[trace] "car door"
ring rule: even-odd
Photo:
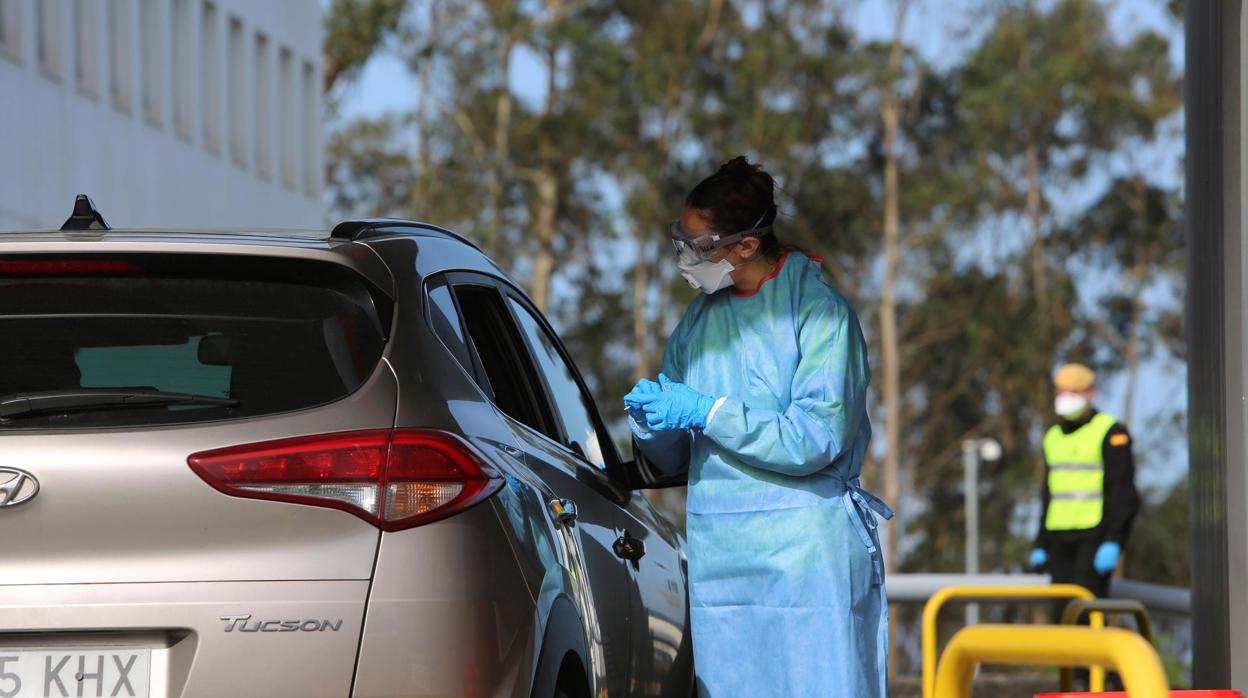
[[[630,567],[634,588],[633,607],[630,697],[685,698],[692,695],[693,661],[687,599],[687,565],[681,538],[644,497],[639,495],[631,497],[623,513],[626,518],[624,527],[640,540],[646,554]]]
[[[692,652],[688,637],[685,567],[678,536],[642,495],[631,495],[619,484],[625,481],[611,441],[603,428],[599,414],[576,369],[557,338],[538,313],[518,293],[511,292],[507,299],[553,397],[567,447],[577,454],[576,465],[580,474],[617,506],[616,554],[625,556],[629,577],[630,651],[627,696],[688,696],[691,688]]]
[[[510,420],[527,465],[540,477],[551,492],[551,516],[562,521],[559,530],[567,538],[565,563],[586,627],[596,685],[610,696],[626,696],[630,657],[632,579],[616,545],[623,536],[620,507],[627,495],[614,485],[605,470],[607,463],[617,461],[611,442],[602,438],[591,404],[586,408],[577,378],[566,363],[551,363],[560,350],[544,332],[539,320],[526,306],[522,296],[501,281],[483,275],[457,273],[447,277],[468,331],[475,362],[481,367],[483,388]]]

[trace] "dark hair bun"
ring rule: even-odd
[[[758,165],[750,163],[745,156],[737,156],[720,166],[715,176],[730,176],[750,178],[759,173],[766,175]]]
[[[707,212],[713,226],[720,232],[733,233],[748,230],[756,224],[761,227],[769,225],[775,220],[777,211],[774,199],[775,179],[759,165],[752,163],[744,156],[737,156],[720,166],[716,172],[695,186],[686,199],[685,204],[691,208]]]

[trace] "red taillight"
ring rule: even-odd
[[[449,433],[429,430],[402,429],[346,432],[229,447],[190,455],[188,462],[193,471],[219,491],[234,496],[293,502],[335,508],[351,513],[387,531],[410,528],[461,512],[493,494],[502,484],[501,476],[463,440]]]
[[[141,275],[144,271],[142,266],[134,262],[122,260],[58,259],[34,259],[30,260],[0,260],[0,275],[38,275],[42,276],[65,275]]]

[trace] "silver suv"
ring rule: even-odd
[[[470,242],[432,225],[398,220],[346,221],[326,234],[110,230],[86,197],[61,230],[0,234],[0,697],[445,696],[567,697],[689,696],[693,690],[683,539],[636,490],[670,484],[645,463],[620,459],[579,374],[548,324],[514,283]]]

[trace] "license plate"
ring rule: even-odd
[[[148,698],[151,650],[147,648],[122,648],[92,649],[67,647],[56,649],[0,649],[0,698],[62,698],[105,697]]]

